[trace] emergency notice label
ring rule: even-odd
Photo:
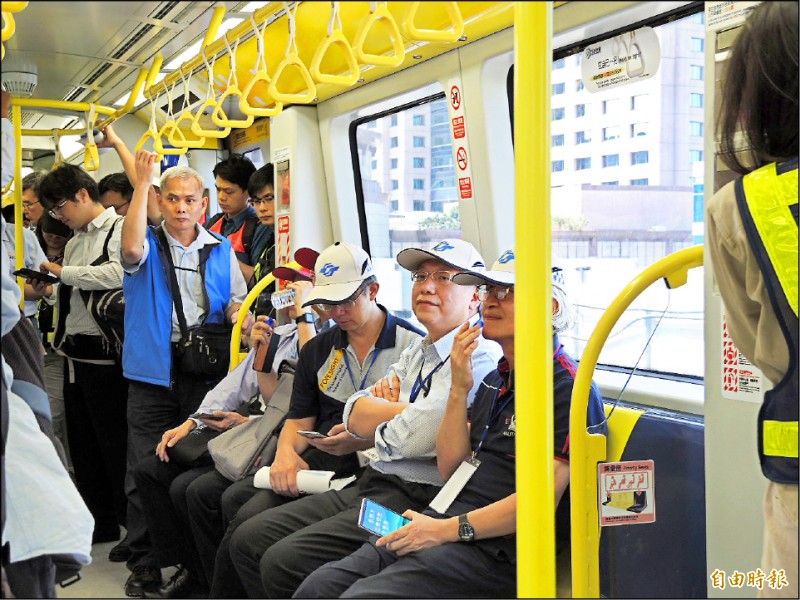
[[[731,338],[726,318],[723,311],[721,328],[722,334],[722,394],[724,398],[759,403],[763,402],[763,373],[740,352]]]

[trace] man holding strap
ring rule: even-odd
[[[205,230],[197,223],[207,207],[208,198],[203,196],[204,183],[199,173],[187,167],[173,167],[162,174],[160,206],[164,219],[160,227],[147,227],[147,196],[158,164],[155,154],[140,150],[135,157],[137,178],[132,201],[122,227],[121,249],[126,305],[123,367],[125,376],[130,380],[127,415],[129,430],[127,495],[128,499],[128,537],[131,555],[127,563],[132,572],[125,586],[127,596],[141,596],[146,588],[161,584],[161,577],[148,536],[140,499],[132,480],[132,467],[154,451],[164,432],[185,421],[222,376],[189,372],[180,361],[179,344],[186,330],[207,324],[236,323],[238,310],[246,294],[246,286],[235,255],[228,240]],[[247,331],[252,323],[252,316],[248,314],[242,327]],[[175,308],[179,299],[183,310]]]

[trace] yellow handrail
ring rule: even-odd
[[[378,3],[371,2],[370,12],[365,18],[356,36],[354,46],[356,56],[361,63],[394,67],[401,65],[405,58],[405,48],[396,22],[385,3],[372,7]],[[392,44],[393,54],[389,56],[365,53],[364,46],[367,38],[374,25],[381,20],[389,28]]]
[[[514,8],[515,78],[515,104],[516,256],[522,268],[517,273],[515,314],[520,315],[516,322],[515,371],[525,375],[516,378],[517,444],[517,592],[519,597],[547,598],[556,596],[554,471],[552,323],[550,185],[550,149],[549,118],[552,22],[552,4],[542,2],[516,2]]]
[[[28,6],[29,2],[25,1],[3,1],[1,5],[3,12],[14,13],[19,12],[23,10]]]
[[[406,20],[402,25],[407,37],[415,41],[454,42],[458,40],[463,34],[464,30],[464,22],[457,2],[443,2],[437,3],[444,5],[450,19],[452,30],[447,29],[419,29],[414,24],[414,19],[421,3],[417,1],[411,3],[408,16]]]
[[[21,129],[21,108],[12,104],[12,116],[14,131],[14,142],[17,149],[15,153],[14,170],[14,206],[15,222],[14,226],[15,230],[15,269],[18,270],[24,267],[24,253],[23,220],[21,181],[22,152]],[[18,284],[20,288],[22,296],[20,300],[20,309],[24,309],[24,301],[25,283],[24,278],[18,276]]]
[[[657,280],[664,278],[671,290],[686,283],[689,269],[703,265],[703,246],[699,245],[678,251],[656,262],[631,281],[607,308],[591,335],[581,359],[573,390],[570,415],[570,478],[571,512],[572,592],[574,598],[599,598],[599,545],[600,533],[597,502],[597,463],[606,460],[606,439],[603,435],[587,433],[586,426],[588,397],[594,371],[601,350],[612,329],[622,314],[639,295]]]
[[[242,325],[244,320],[249,311],[250,307],[263,290],[276,279],[270,272],[257,282],[247,295],[244,300],[239,310],[237,322],[233,326],[230,351],[231,355],[230,370],[234,369],[247,354],[239,353]],[[286,265],[293,268],[300,268],[299,263],[293,262]]]
[[[4,23],[2,30],[0,33],[0,41],[5,42],[9,40],[15,32],[15,21],[13,15],[9,12],[3,11],[2,16]]]

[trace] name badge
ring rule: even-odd
[[[480,464],[479,460],[475,458],[470,458],[463,461],[445,484],[429,506],[438,513],[445,514],[456,497],[466,485],[477,469]]]

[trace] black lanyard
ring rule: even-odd
[[[380,349],[375,349],[372,360],[363,378],[359,387],[356,387],[355,381],[350,367],[346,349],[343,349],[345,363],[352,384],[355,392],[357,392],[364,389],[370,371],[378,356]]]
[[[444,366],[450,357],[449,355],[435,367],[431,371],[423,380],[422,375],[422,369],[424,365],[424,359],[416,379],[412,387],[409,402],[413,404],[422,390],[423,396],[427,398],[431,388],[431,381],[434,374]]]
[[[494,425],[508,405],[513,401],[515,396],[512,389],[509,396],[499,409],[495,410],[498,398],[503,388],[502,387],[496,391],[493,400],[489,418],[482,433],[481,438],[471,457],[476,458],[481,449],[483,444],[487,438],[490,427]]]

